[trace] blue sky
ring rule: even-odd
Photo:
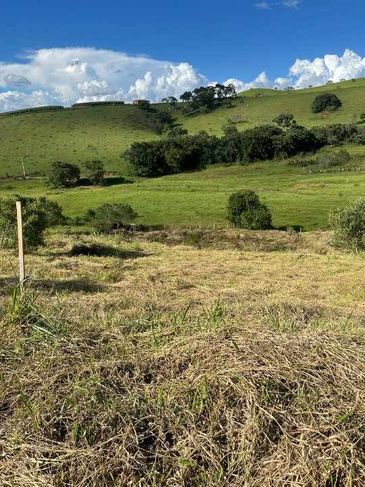
[[[25,92],[46,91],[50,97],[72,100],[76,96],[57,93],[54,84],[48,85],[48,75],[41,79],[23,72],[19,66],[12,68],[13,63],[36,63],[38,59],[20,58],[26,53],[55,48],[73,48],[84,47],[125,53],[132,58],[143,55],[154,60],[189,64],[198,76],[191,76],[191,83],[203,81],[224,81],[231,78],[251,82],[264,70],[269,80],[288,76],[289,69],[297,59],[312,61],[328,54],[343,55],[345,49],[350,49],[360,56],[365,56],[365,0],[234,0],[227,2],[212,0],[193,1],[189,0],[106,0],[102,1],[88,0],[59,1],[39,0],[11,0],[2,5],[0,24],[1,39],[0,48],[0,60],[4,78],[13,80],[20,76],[30,81],[24,90],[25,84],[2,82],[0,73],[0,94],[9,91]],[[78,84],[105,81],[103,86],[110,85],[109,78],[101,79],[100,70],[92,69],[93,61],[90,57],[86,60],[88,76],[78,77]],[[133,73],[133,66],[128,81],[142,79],[148,71],[152,73],[151,85],[162,72],[159,67],[156,74],[151,68]],[[127,92],[134,83],[127,87],[124,78],[121,83],[120,97]],[[88,85],[87,96],[98,96]],[[74,59],[82,64],[84,60],[75,52]],[[113,94],[117,92],[117,82],[113,79]],[[76,74],[74,69],[72,73],[74,83]],[[355,72],[362,74],[361,68]],[[123,70],[129,69],[125,64]]]

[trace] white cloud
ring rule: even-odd
[[[208,79],[199,73],[188,63],[174,63],[152,59],[147,57],[132,57],[120,52],[87,48],[67,48],[63,49],[44,49],[27,54],[23,62],[9,64],[0,62],[0,111],[4,111],[27,107],[54,104],[68,105],[75,102],[123,100],[130,101],[136,98],[145,98],[155,101],[167,96],[178,96],[185,91],[209,83]],[[264,71],[252,81],[245,81],[237,79],[226,79],[225,84],[233,83],[239,91],[262,87],[272,88],[277,87],[281,89],[291,86],[299,88],[324,84],[329,81],[337,81],[365,76],[365,58],[348,49],[341,55],[328,55],[313,60],[297,59],[286,75],[271,81]]]
[[[199,85],[206,84],[208,80],[187,63],[174,63],[152,59],[145,56],[129,56],[125,53],[91,48],[56,48],[54,49],[43,49],[26,54],[24,62],[14,63],[0,63],[0,111],[34,105],[36,100],[38,105],[48,104],[51,100],[58,104],[68,105],[78,101],[99,100],[121,100],[130,101],[134,98],[146,98],[156,101],[167,95],[179,96],[183,91],[190,90]]]
[[[285,0],[281,3],[283,3],[283,5],[289,8],[298,8],[299,6],[302,2],[302,0]]]
[[[270,10],[272,8],[272,4],[271,4],[266,1],[262,1],[255,4],[255,5],[258,9],[265,10]]]
[[[302,2],[302,0],[292,0],[270,1],[266,1],[265,0],[255,3],[255,7],[262,10],[270,10],[276,7],[286,7],[292,9],[297,9]]]
[[[342,56],[334,55],[326,55],[322,58],[317,58],[313,60],[301,59],[297,59],[294,64],[290,67],[288,76],[284,77],[279,77],[272,81],[267,77],[265,72],[261,73],[254,81],[247,83],[240,80],[227,80],[225,84],[232,82],[236,86],[238,91],[243,91],[247,89],[263,87],[270,88],[276,87],[282,89],[291,86],[298,88],[304,88],[311,85],[316,86],[325,84],[329,81],[338,82],[343,80],[361,77],[365,77],[365,59],[351,50],[346,49]]]

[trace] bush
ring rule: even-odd
[[[343,149],[337,152],[324,152],[319,155],[317,161],[318,165],[320,169],[327,169],[332,167],[341,166],[345,164],[350,161],[351,157],[348,151]]]
[[[101,184],[104,178],[105,172],[103,162],[99,160],[92,160],[84,163],[84,166],[86,170],[86,174],[90,182],[95,185],[97,184]]]
[[[312,104],[312,113],[318,113],[322,112],[326,110],[336,110],[342,106],[341,100],[334,94],[328,93],[317,95]]]
[[[365,199],[360,199],[339,210],[338,210],[330,216],[330,223],[334,231],[332,243],[336,247],[348,249],[356,251],[364,249],[365,245],[364,239],[365,235]]]
[[[249,190],[234,193],[229,197],[228,204],[228,219],[234,226],[247,229],[257,230],[272,229],[272,217],[270,211],[267,206],[260,202],[258,195],[254,192]]]
[[[61,209],[57,203],[50,201],[43,197],[38,199],[17,195],[0,198],[0,243],[5,247],[15,247],[17,242],[16,200],[22,202],[23,233],[24,243],[25,247],[36,247],[44,243],[44,231],[49,227],[60,222],[64,218]]]
[[[355,141],[356,137],[359,132],[359,127],[356,126],[356,124],[332,124],[324,127],[316,127],[311,129],[321,145],[339,145],[345,142],[350,142]]]
[[[51,167],[51,172],[49,178],[49,183],[54,187],[69,187],[76,186],[80,179],[80,169],[78,166],[68,163],[59,161],[53,163]]]
[[[122,228],[131,222],[138,216],[130,205],[121,203],[110,204],[106,203],[93,210],[88,210],[86,216],[86,220],[91,222],[97,231],[104,232],[110,232],[110,231]]]

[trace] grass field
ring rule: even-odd
[[[27,255],[28,289],[23,298],[9,296],[16,280],[16,264],[13,252],[0,250],[0,355],[1,359],[0,394],[0,439],[1,453],[0,484],[5,487],[63,487],[160,486],[244,486],[283,485],[323,487],[362,486],[365,481],[363,427],[365,420],[364,316],[365,312],[365,256],[334,252],[328,245],[330,234],[318,232],[298,235],[281,232],[225,232],[226,248],[178,246],[146,241],[146,234],[126,242],[120,236],[103,237],[52,235],[45,248]],[[74,252],[82,244],[101,253],[99,257]]]
[[[153,179],[140,179],[131,184],[117,184],[105,187],[82,187],[66,190],[50,190],[44,180],[0,180],[0,194],[19,193],[40,196],[44,195],[59,202],[67,216],[80,216],[89,209],[106,202],[125,202],[131,204],[139,215],[137,222],[149,225],[197,226],[226,225],[226,206],[229,195],[234,191],[242,189],[250,189],[256,191],[272,210],[274,226],[282,227],[300,225],[306,230],[327,227],[329,212],[356,198],[365,196],[365,154],[362,146],[346,146],[353,158],[344,168],[352,171],[309,174],[306,168],[287,167],[287,161],[274,161],[256,163],[247,165],[219,166],[192,173],[185,173]]]
[[[47,173],[51,163],[60,160],[80,164],[86,160],[94,158],[103,160],[108,170],[124,174],[127,170],[126,162],[122,160],[121,155],[133,142],[151,139],[157,136],[149,128],[145,112],[136,106],[126,105],[119,107],[91,107],[80,109],[0,117],[0,177],[22,175],[22,160],[29,175]],[[278,114],[284,111],[292,112],[299,123],[308,126],[358,121],[361,113],[365,112],[365,79],[358,79],[354,82],[348,81],[329,86],[291,92],[259,89],[244,93],[234,101],[232,108],[221,108],[211,113],[187,118],[181,115],[181,110],[174,113],[178,119],[192,134],[204,129],[213,134],[220,134],[222,126],[230,119],[236,121],[239,130],[269,122]],[[318,91],[335,92],[343,102],[343,107],[336,112],[320,114],[312,114],[310,108],[314,97]]]

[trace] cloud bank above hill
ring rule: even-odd
[[[119,100],[130,101],[136,98],[146,98],[156,102],[169,95],[178,97],[183,92],[209,83],[208,79],[191,65],[185,62],[177,63],[153,59],[146,56],[131,56],[121,52],[91,48],[56,48],[32,51],[15,63],[0,62],[0,111],[51,104],[69,105],[76,102]],[[271,81],[264,71],[252,81],[246,81],[235,79],[227,79],[224,83],[234,83],[239,91],[260,87],[273,87],[284,88],[290,86],[297,88],[323,84],[327,82],[365,76],[365,59],[348,48],[342,56],[328,55],[313,60],[299,59],[291,66],[287,75]]]

